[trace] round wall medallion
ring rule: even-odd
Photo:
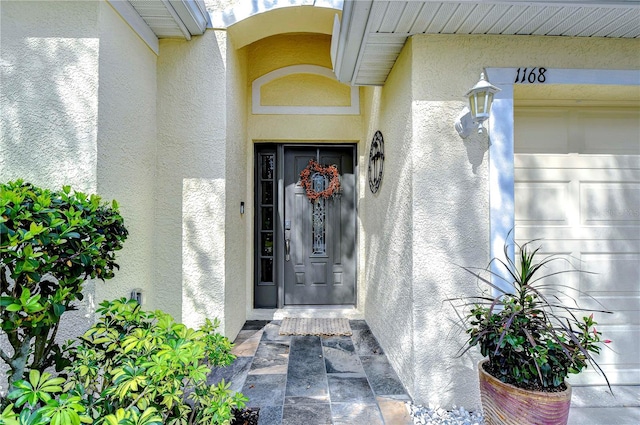
[[[369,157],[368,170],[368,174],[369,186],[372,193],[376,193],[379,189],[383,175],[384,153],[384,145],[383,136],[380,131],[376,131],[372,140]]]

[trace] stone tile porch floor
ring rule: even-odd
[[[352,337],[279,336],[280,321],[248,321],[236,339],[233,351],[237,358],[231,366],[216,370],[209,379],[211,383],[224,379],[232,384],[230,389],[241,392],[249,398],[248,406],[260,408],[259,425],[385,425],[398,425],[413,424],[405,403],[410,399],[364,320],[351,320]],[[613,387],[615,398],[608,394],[606,387],[574,387],[569,425],[603,425],[640,424],[640,386]]]
[[[242,393],[249,398],[248,407],[260,407],[259,425],[319,425],[323,424],[346,425],[379,425],[390,424],[397,425],[412,424],[411,417],[404,403],[410,399],[364,320],[350,320],[353,336],[320,337],[316,336],[279,336],[280,320],[269,321],[248,321],[236,339],[233,351],[237,358],[231,366],[216,370],[211,377],[211,382],[216,382],[223,378],[232,382],[231,389]]]

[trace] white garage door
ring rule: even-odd
[[[515,135],[515,201],[516,237],[519,242],[540,238],[544,252],[565,254],[578,268],[598,274],[561,274],[562,282],[582,292],[574,296],[582,306],[602,309],[598,303],[615,314],[597,314],[598,328],[603,334],[603,338],[612,340],[610,349],[604,349],[598,360],[612,384],[640,384],[640,109],[608,107],[516,107],[514,119]],[[590,368],[586,372],[570,379],[573,384],[603,384],[605,380]]]

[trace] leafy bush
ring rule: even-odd
[[[69,394],[59,394],[63,391],[61,386],[66,380],[61,377],[54,378],[48,373],[41,373],[36,370],[30,370],[29,379],[15,382],[15,390],[9,394],[8,399],[15,400],[14,404],[10,404],[0,415],[0,422],[9,425],[40,425],[44,424],[77,425],[81,423],[92,423],[91,419],[85,414],[86,410],[82,403],[81,397]],[[20,413],[13,412],[19,408]]]
[[[545,278],[581,270],[572,269],[544,274],[543,270],[555,262],[568,260],[552,254],[537,262],[536,256],[540,248],[534,249],[529,248],[532,241],[518,246],[518,264],[508,257],[508,246],[504,247],[507,263],[497,259],[491,260],[503,266],[511,280],[506,281],[509,285],[507,290],[491,282],[490,275],[503,280],[502,276],[487,269],[463,268],[497,292],[497,296],[476,296],[461,306],[468,309],[464,319],[469,337],[467,347],[461,351],[461,355],[478,344],[482,355],[490,358],[486,371],[502,381],[524,388],[551,391],[562,388],[568,373],[580,373],[589,363],[602,372],[592,355],[600,353],[600,341],[601,333],[596,330],[593,315],[585,316],[590,310],[581,309],[569,294],[574,289],[567,285],[545,283]],[[562,302],[562,298],[570,300],[571,305]],[[603,310],[597,310],[603,313],[611,313]]]
[[[212,367],[229,365],[235,358],[231,353],[232,343],[215,331],[219,323],[207,320],[197,331],[177,323],[167,314],[160,311],[144,312],[135,301],[121,299],[102,302],[98,311],[101,315],[100,320],[82,336],[80,342],[71,342],[65,347],[72,361],[65,371],[69,375],[64,378],[32,370],[28,380],[17,381],[14,389],[7,398],[13,402],[0,415],[0,423],[22,425],[60,424],[71,425],[90,423],[98,425],[229,424],[233,417],[232,409],[242,409],[247,399],[240,393],[233,394],[228,383],[206,384]]]
[[[216,385],[207,385],[207,379],[212,367],[229,365],[236,358],[231,353],[232,343],[215,331],[219,323],[207,320],[203,326],[196,330],[174,322],[170,315],[160,311],[144,312],[136,302],[122,299],[111,302],[103,302],[98,312],[102,314],[99,321],[84,334],[80,341],[69,350],[73,361],[68,369],[70,375],[65,389],[74,394],[82,395],[86,402],[87,412],[95,419],[111,414],[117,416],[121,408],[124,413],[135,407],[145,413],[151,408],[160,415],[164,424],[229,423],[232,417],[231,410],[236,407],[242,408],[246,399],[241,393],[232,394],[224,380]]]
[[[117,266],[114,252],[120,249],[128,234],[115,201],[108,205],[102,202],[99,196],[73,191],[67,186],[57,193],[18,180],[0,185],[0,329],[7,335],[13,354],[0,348],[0,358],[8,364],[10,369],[9,384],[13,389],[13,383],[26,377],[29,370],[43,370],[62,359],[60,348],[55,340],[61,316],[67,311],[74,309],[73,302],[82,299],[82,285],[88,278],[111,279]]]

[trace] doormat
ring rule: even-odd
[[[337,335],[351,336],[352,332],[349,324],[349,320],[344,318],[322,318],[318,319],[310,318],[284,318],[281,324],[279,335],[307,335],[330,336],[339,336]]]

